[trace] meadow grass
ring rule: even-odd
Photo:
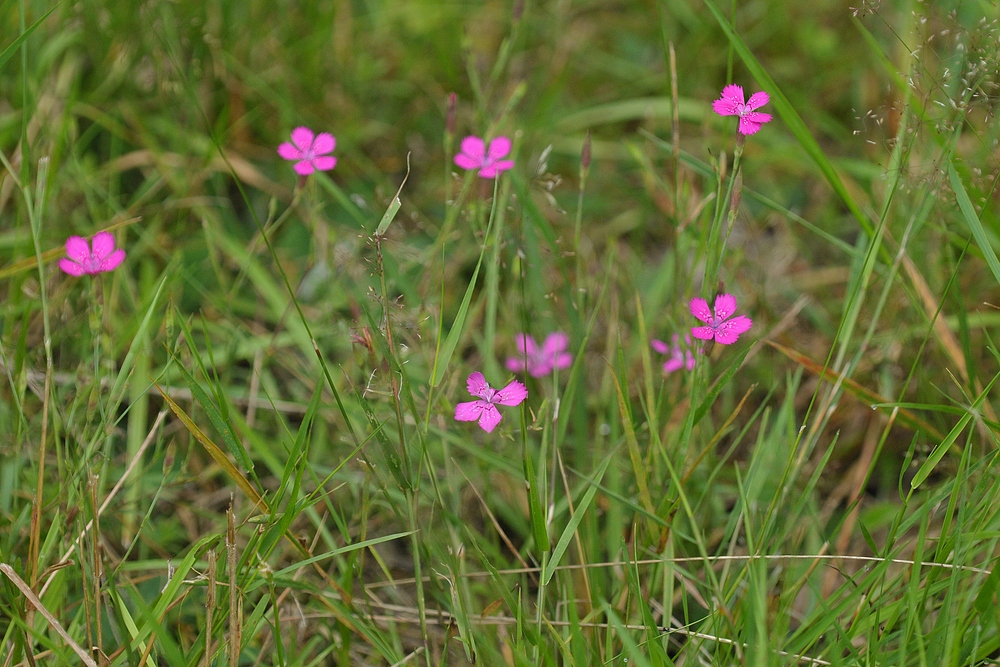
[[[1000,368],[992,333],[1000,318],[998,7],[987,0],[864,2],[582,1],[107,2],[51,3],[0,2],[0,606],[0,665],[429,665],[987,665],[1000,661],[999,568],[1000,478],[994,469],[999,425],[990,395]],[[734,345],[695,343],[695,368],[666,373],[650,343],[697,327],[688,302],[730,292],[754,324]],[[517,378],[529,391],[492,432],[453,418],[474,370],[498,388]],[[67,237],[110,230],[128,256],[117,270],[75,278],[57,268]],[[300,178],[275,151],[297,125],[337,135],[337,168]],[[747,138],[710,106],[727,82],[769,92],[773,121]],[[507,370],[519,332],[543,338],[564,331],[573,362],[539,377]],[[465,135],[512,138],[514,169],[485,180],[452,162]]]

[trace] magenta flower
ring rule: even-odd
[[[741,134],[748,135],[756,133],[764,123],[770,122],[773,118],[770,114],[754,111],[769,102],[769,95],[762,91],[755,93],[744,103],[744,93],[741,86],[730,84],[723,89],[720,99],[713,101],[713,110],[722,116],[739,115],[739,125],[738,130]]]
[[[695,338],[706,340],[714,340],[721,344],[731,344],[736,342],[739,335],[749,330],[752,325],[752,320],[743,315],[730,319],[737,309],[736,298],[728,294],[721,294],[716,297],[714,307],[714,314],[709,308],[705,299],[695,298],[690,301],[690,312],[708,326],[693,327],[690,332]]]
[[[506,366],[511,372],[520,373],[526,370],[532,377],[539,377],[549,374],[554,370],[567,368],[572,362],[572,355],[566,351],[569,340],[567,335],[562,332],[555,332],[546,337],[543,344],[540,348],[531,336],[523,333],[517,334],[515,338],[518,355],[507,359]]]
[[[483,178],[494,178],[501,172],[512,168],[514,164],[513,160],[504,160],[500,159],[511,153],[511,140],[504,136],[497,137],[491,141],[487,150],[482,139],[475,136],[468,136],[461,141],[461,152],[454,157],[454,163],[466,170],[479,169],[478,175]]]
[[[651,345],[654,350],[661,354],[669,354],[670,358],[663,363],[663,373],[670,373],[681,369],[692,370],[695,365],[695,358],[691,350],[691,341],[689,333],[684,335],[684,347],[681,346],[679,336],[675,333],[672,337],[670,346],[660,340],[655,339],[651,341]]]
[[[327,154],[334,152],[336,145],[336,139],[330,134],[325,132],[315,136],[313,131],[305,127],[297,127],[291,133],[292,143],[285,142],[279,145],[277,152],[284,159],[297,162],[292,167],[299,175],[308,175],[317,170],[323,171],[333,169],[337,162],[336,158]]]
[[[523,384],[515,380],[499,390],[493,389],[486,381],[482,373],[474,372],[468,376],[467,387],[469,392],[481,400],[460,403],[456,406],[455,419],[461,421],[478,421],[480,427],[487,432],[491,432],[502,419],[496,405],[515,406],[521,403],[527,396],[527,390]]]
[[[93,236],[91,243],[79,236],[72,236],[67,239],[65,246],[67,256],[59,260],[59,267],[68,274],[79,277],[86,274],[93,275],[98,273],[111,271],[121,264],[125,257],[125,251],[121,249],[115,249],[115,240],[110,232],[102,231]]]

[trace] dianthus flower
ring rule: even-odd
[[[515,336],[518,355],[507,359],[506,366],[511,372],[520,373],[526,370],[532,377],[539,377],[549,374],[554,370],[567,368],[572,362],[572,355],[566,351],[569,340],[567,335],[562,332],[555,332],[547,336],[541,347],[537,345],[536,341],[529,335],[521,333]]]
[[[707,325],[691,328],[691,334],[696,338],[704,340],[714,340],[721,344],[731,344],[736,342],[739,335],[749,330],[752,325],[752,320],[745,316],[732,317],[736,310],[737,304],[735,297],[729,294],[721,294],[716,297],[714,305],[714,313],[710,310],[706,301],[700,298],[693,298],[690,303],[690,312],[697,318]]]
[[[661,354],[669,354],[670,358],[663,363],[663,373],[670,373],[681,369],[692,370],[695,365],[695,358],[690,348],[691,344],[690,334],[685,334],[684,339],[684,347],[681,346],[679,337],[676,333],[672,335],[670,347],[662,340],[655,339],[651,341],[651,345],[654,350]]]
[[[479,169],[478,176],[485,178],[493,178],[503,171],[511,169],[514,165],[513,160],[504,160],[500,159],[511,153],[511,140],[504,136],[499,136],[491,141],[487,151],[483,139],[475,136],[466,136],[461,143],[461,152],[454,157],[455,164],[467,170]]]
[[[461,421],[478,421],[480,427],[487,432],[491,432],[501,421],[502,417],[496,405],[513,406],[519,405],[527,396],[527,390],[523,384],[515,380],[499,390],[493,389],[486,381],[481,372],[474,372],[468,376],[467,384],[468,392],[481,400],[460,403],[456,406],[455,419]]]
[[[74,276],[91,275],[111,271],[121,264],[125,257],[125,251],[121,249],[115,249],[115,240],[110,232],[103,231],[94,235],[90,244],[84,238],[77,236],[72,236],[67,239],[65,246],[67,256],[59,260],[59,267],[66,273]]]
[[[336,139],[330,134],[325,132],[315,136],[313,131],[305,127],[297,127],[291,133],[292,143],[285,142],[279,145],[277,152],[283,158],[290,161],[296,161],[292,168],[300,175],[308,175],[317,170],[323,171],[333,169],[338,159],[328,154],[333,152],[336,146]]]
[[[762,91],[755,93],[744,103],[744,92],[741,86],[732,84],[724,87],[720,99],[713,101],[713,108],[716,113],[725,116],[735,115],[739,116],[739,125],[738,130],[741,134],[750,135],[761,129],[762,124],[769,122],[773,119],[770,114],[754,111],[769,102],[769,95]]]

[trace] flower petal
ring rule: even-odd
[[[550,360],[536,357],[532,359],[527,359],[528,373],[533,377],[542,377],[552,372],[553,366]]]
[[[65,246],[66,253],[69,258],[80,264],[87,262],[91,258],[90,245],[86,240],[78,236],[72,236],[67,239]]]
[[[111,271],[119,266],[125,258],[126,254],[123,249],[118,249],[113,252],[101,262],[99,269],[101,272]]]
[[[689,306],[691,314],[703,322],[708,323],[712,321],[712,313],[708,306],[707,302],[703,299],[699,298],[693,298],[690,302]]]
[[[670,373],[679,370],[683,367],[683,363],[681,359],[677,358],[673,358],[663,363],[663,373]]]
[[[737,306],[736,298],[729,294],[721,294],[716,297],[714,305],[714,311],[715,317],[719,320],[726,320],[735,313]]]
[[[312,161],[308,160],[303,160],[293,165],[293,169],[300,175],[309,175],[315,171]]]
[[[492,403],[508,406],[514,406],[518,405],[527,397],[528,393],[526,388],[520,381],[514,380],[497,392],[496,393]]]
[[[666,343],[662,341],[654,338],[651,342],[651,347],[657,352],[661,354],[668,354],[670,350]]]
[[[115,243],[113,235],[105,230],[94,235],[91,243],[93,256],[99,260],[103,260],[109,256],[115,249]]]
[[[62,269],[67,274],[78,277],[85,274],[85,270],[82,265],[68,258],[63,257],[59,260],[58,264],[60,269]]]
[[[455,415],[455,419],[459,421],[474,421],[478,420],[484,408],[490,405],[484,401],[478,400],[477,401],[463,402],[456,405]]]
[[[312,150],[315,155],[323,155],[334,152],[336,145],[336,139],[329,133],[324,132],[317,135],[312,145]]]
[[[748,116],[740,118],[738,130],[741,134],[749,136],[754,134],[760,130],[762,126],[760,123],[756,122]]]
[[[712,340],[715,336],[715,330],[711,327],[706,326],[704,327],[693,327],[691,330],[691,334],[696,338],[703,340]]]
[[[284,143],[280,144],[277,150],[278,155],[286,160],[299,160],[302,156],[302,152],[292,144],[285,141]]]
[[[569,341],[568,335],[561,331],[557,331],[547,336],[543,344],[543,353],[549,356],[553,356],[567,349]]]
[[[769,101],[769,94],[763,91],[758,91],[750,96],[745,106],[746,109],[752,111],[768,103]]]
[[[737,114],[737,106],[730,101],[725,99],[714,100],[712,104],[713,111],[722,116],[729,116]]]
[[[461,152],[473,160],[477,166],[483,166],[485,162],[486,149],[482,139],[475,136],[466,136],[460,144]]]
[[[313,159],[312,163],[315,169],[321,171],[325,171],[333,169],[337,163],[337,158],[330,156],[321,156]]]
[[[483,408],[478,421],[480,427],[489,434],[498,425],[502,418],[502,416],[495,406],[491,404],[486,404]]]
[[[769,122],[773,117],[769,114],[758,112],[750,112],[740,118],[739,131],[743,134],[748,135],[756,133],[761,127],[763,123]]]
[[[569,367],[572,363],[573,356],[567,352],[562,352],[555,355],[554,359],[551,360],[551,365],[556,369],[563,369]]]
[[[483,177],[493,178],[499,173],[513,168],[514,164],[514,160],[500,160],[484,168],[483,171],[488,171],[488,175]],[[480,175],[483,176],[482,172]]]
[[[525,358],[521,357],[508,357],[505,365],[508,370],[515,373],[521,373],[525,372],[527,363]]]
[[[455,164],[464,169],[469,170],[475,169],[480,167],[480,164],[464,153],[459,153],[454,158]]]
[[[736,103],[743,104],[745,97],[744,92],[741,86],[734,84],[730,84],[725,86],[722,92],[722,97],[730,100]]]
[[[685,366],[686,370],[691,370],[696,366],[696,361],[694,355],[690,351],[686,351],[686,357]]]
[[[489,384],[486,381],[482,373],[477,371],[470,374],[467,380],[467,388],[470,394],[482,398],[485,392],[491,388]]]
[[[731,344],[736,342],[739,335],[750,329],[752,325],[752,321],[750,318],[740,315],[721,324],[715,333],[715,341],[721,344]]]
[[[478,175],[481,178],[488,179],[492,179],[496,178],[498,174],[498,170],[496,165],[490,165],[479,170]]]
[[[515,346],[519,353],[528,357],[535,356],[538,352],[538,348],[536,342],[532,336],[522,333],[515,334]]]
[[[498,136],[491,141],[489,145],[487,157],[487,162],[492,163],[496,162],[510,153],[511,147],[511,140],[505,136]]]
[[[315,134],[307,127],[296,127],[291,133],[292,143],[302,151],[306,151],[311,150]]]
[[[744,98],[744,93],[740,86],[731,84],[725,87],[722,92],[720,99],[714,101],[712,106],[714,111],[719,114],[725,116],[738,114],[738,105],[743,104]]]

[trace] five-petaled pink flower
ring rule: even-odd
[[[569,340],[567,335],[562,332],[555,332],[547,336],[541,347],[537,345],[536,341],[529,335],[521,333],[515,336],[518,356],[507,358],[506,366],[511,372],[520,373],[526,370],[532,377],[540,377],[548,374],[557,369],[564,369],[572,363],[572,355],[566,351]]]
[[[755,110],[769,102],[769,95],[762,91],[755,93],[744,103],[744,91],[740,85],[729,84],[723,89],[720,99],[713,101],[713,108],[716,113],[725,116],[735,115],[739,116],[739,125],[738,130],[741,134],[748,135],[756,133],[764,123],[770,122],[773,116]]]
[[[284,159],[297,162],[292,167],[299,175],[308,175],[317,170],[323,171],[333,169],[338,159],[328,154],[333,152],[336,146],[336,139],[330,134],[325,132],[315,136],[313,131],[305,127],[297,127],[291,133],[292,143],[285,142],[279,145],[277,152]]]
[[[72,236],[67,239],[65,246],[67,256],[59,260],[59,267],[66,273],[74,276],[91,275],[112,270],[121,264],[125,257],[125,251],[121,249],[115,249],[115,240],[110,232],[102,231],[93,236],[92,243],[88,244],[87,240],[78,236]]]
[[[655,339],[651,341],[651,345],[654,350],[661,354],[669,354],[670,358],[663,363],[663,373],[670,373],[681,369],[692,370],[696,363],[695,358],[690,348],[691,344],[690,335],[685,334],[684,339],[684,346],[681,345],[679,336],[675,333],[672,337],[670,346],[660,340]]]
[[[499,136],[491,141],[487,151],[483,139],[475,136],[468,136],[461,141],[461,152],[455,156],[454,161],[458,166],[468,170],[478,169],[478,175],[483,178],[493,178],[503,171],[511,169],[514,165],[513,160],[504,160],[500,159],[511,153],[511,140],[504,136]]]
[[[491,432],[502,419],[496,405],[515,406],[521,403],[527,396],[527,390],[523,384],[515,380],[499,390],[493,389],[486,381],[482,373],[474,372],[468,376],[467,387],[469,392],[481,400],[460,403],[456,406],[455,419],[461,421],[478,421],[479,425],[487,432]]]
[[[716,297],[714,307],[714,313],[710,310],[706,301],[700,298],[693,298],[690,303],[690,312],[708,326],[693,327],[690,332],[695,338],[706,340],[714,340],[721,344],[731,344],[736,342],[739,335],[749,330],[752,325],[752,320],[745,316],[732,317],[736,310],[737,304],[735,297],[729,294],[721,294]]]

